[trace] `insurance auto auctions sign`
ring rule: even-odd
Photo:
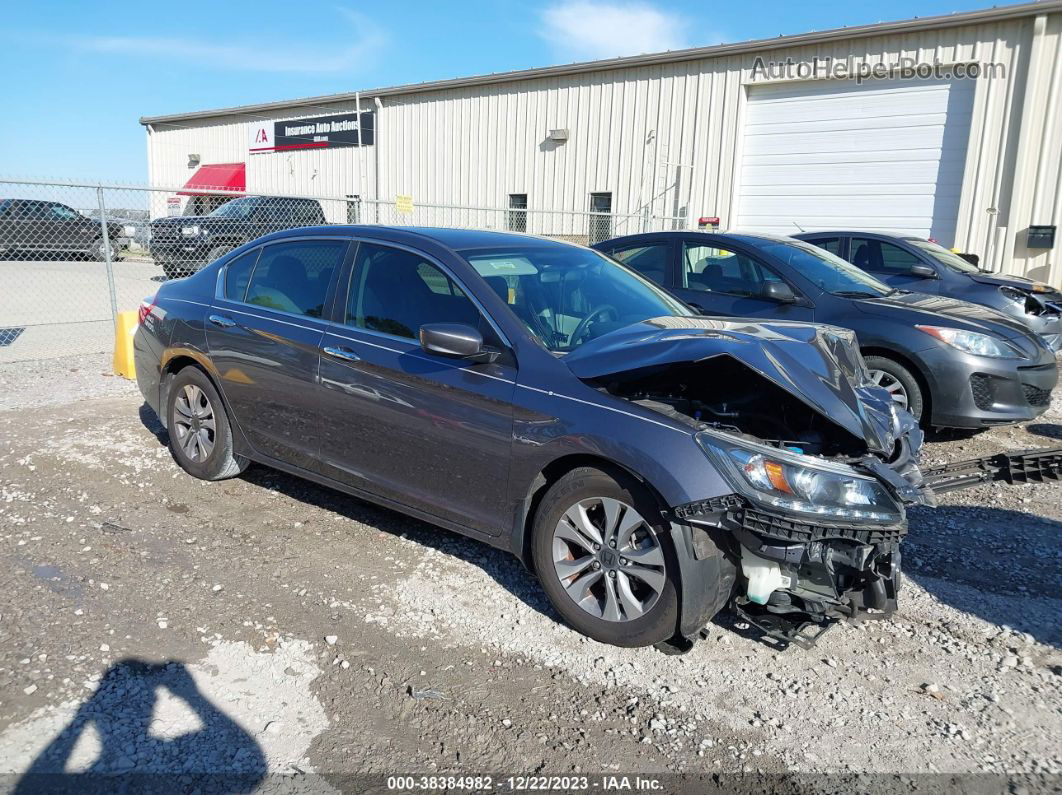
[[[374,112],[365,110],[360,115],[354,112],[327,116],[271,122],[255,122],[248,125],[248,145],[250,153],[265,153],[269,152],[354,146],[369,146],[374,144]]]

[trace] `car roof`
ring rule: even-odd
[[[469,229],[379,225],[323,225],[325,226],[302,227],[281,231],[268,236],[272,239],[304,235],[308,233],[322,233],[346,235],[353,237],[373,237],[397,242],[418,238],[431,241],[451,250],[460,250],[480,248],[492,248],[517,245],[525,248],[529,246],[558,247],[578,247],[571,243],[519,233]]]
[[[792,236],[775,235],[768,233],[737,231],[711,232],[693,229],[640,233],[615,238],[602,243],[610,243],[629,240],[634,241],[667,240],[702,236],[711,238],[716,241],[725,240],[748,243],[754,245],[758,242],[766,241],[787,243],[794,240]]]
[[[897,231],[865,230],[817,230],[799,233],[794,237],[802,238],[835,235],[853,236],[853,235],[882,238],[892,238],[906,240],[920,240],[924,241],[928,239],[919,236]]]

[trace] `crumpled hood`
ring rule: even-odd
[[[969,274],[970,278],[979,283],[994,286],[1006,286],[1032,293],[1036,297],[1046,302],[1057,302],[1062,300],[1062,293],[1045,283],[1019,276],[982,272]],[[1033,287],[1039,285],[1040,291],[1033,292]]]
[[[654,366],[701,361],[718,356],[730,356],[787,391],[826,418],[866,443],[869,452],[887,454],[894,448],[898,430],[889,393],[866,380],[866,373],[853,332],[836,327],[800,322],[701,317],[661,317],[634,324],[584,343],[564,359],[571,372],[581,379],[592,379]]]
[[[902,313],[913,327],[917,324],[946,326],[965,330],[991,334],[1007,339],[1028,339],[1030,332],[1025,324],[993,308],[947,297],[918,293],[898,293],[887,297],[859,299],[854,302],[859,309],[869,314],[876,314],[896,320]]]

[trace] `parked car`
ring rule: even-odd
[[[595,246],[668,289],[699,311],[713,315],[823,322],[854,330],[874,381],[889,390],[898,405],[908,410],[926,426],[975,428],[1032,419],[1046,410],[1058,376],[1055,355],[1042,338],[1018,320],[991,309],[942,296],[929,296],[896,290],[826,250],[803,241],[764,234],[712,234],[693,231],[648,233],[609,240]]]
[[[193,273],[205,264],[213,261],[237,247],[268,233],[293,228],[324,224],[326,219],[319,201],[305,198],[249,196],[229,201],[205,216],[182,216],[158,218],[151,223],[150,251],[156,262],[160,264],[168,278],[175,278]]]
[[[802,322],[706,319],[635,273],[588,248],[514,234],[463,230],[332,226],[275,233],[230,252],[189,278],[166,282],[142,307],[134,344],[138,387],[168,430],[172,455],[185,472],[208,481],[233,477],[253,460],[403,512],[513,552],[535,570],[556,610],[576,629],[604,643],[685,648],[738,587],[737,604],[796,624],[895,608],[900,540],[906,532],[905,504],[925,500],[916,459],[923,438],[913,419],[868,379],[850,332]]]
[[[990,307],[1021,320],[1034,331],[1044,337],[1054,352],[1062,351],[1062,293],[1046,284],[1021,277],[986,272],[935,242],[914,236],[855,231],[830,231],[797,234],[793,237],[813,243],[850,262],[895,288],[934,295],[943,295]]]
[[[104,241],[103,228],[98,219],[91,218],[64,204],[45,200],[23,199],[2,199],[0,203],[0,255],[44,253],[73,253],[99,260],[106,259],[108,248]],[[128,243],[121,223],[107,222],[109,252],[112,259],[118,259],[122,248]]]

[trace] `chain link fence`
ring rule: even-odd
[[[472,228],[520,232],[589,245],[619,235],[686,227],[686,218],[519,208],[495,208],[413,203],[407,196],[385,201],[348,197],[245,195],[219,190],[170,188],[0,179],[0,363],[112,351],[115,316],[118,311],[133,310],[165,280],[188,275],[243,243],[277,230],[324,224],[374,224],[408,226]]]

